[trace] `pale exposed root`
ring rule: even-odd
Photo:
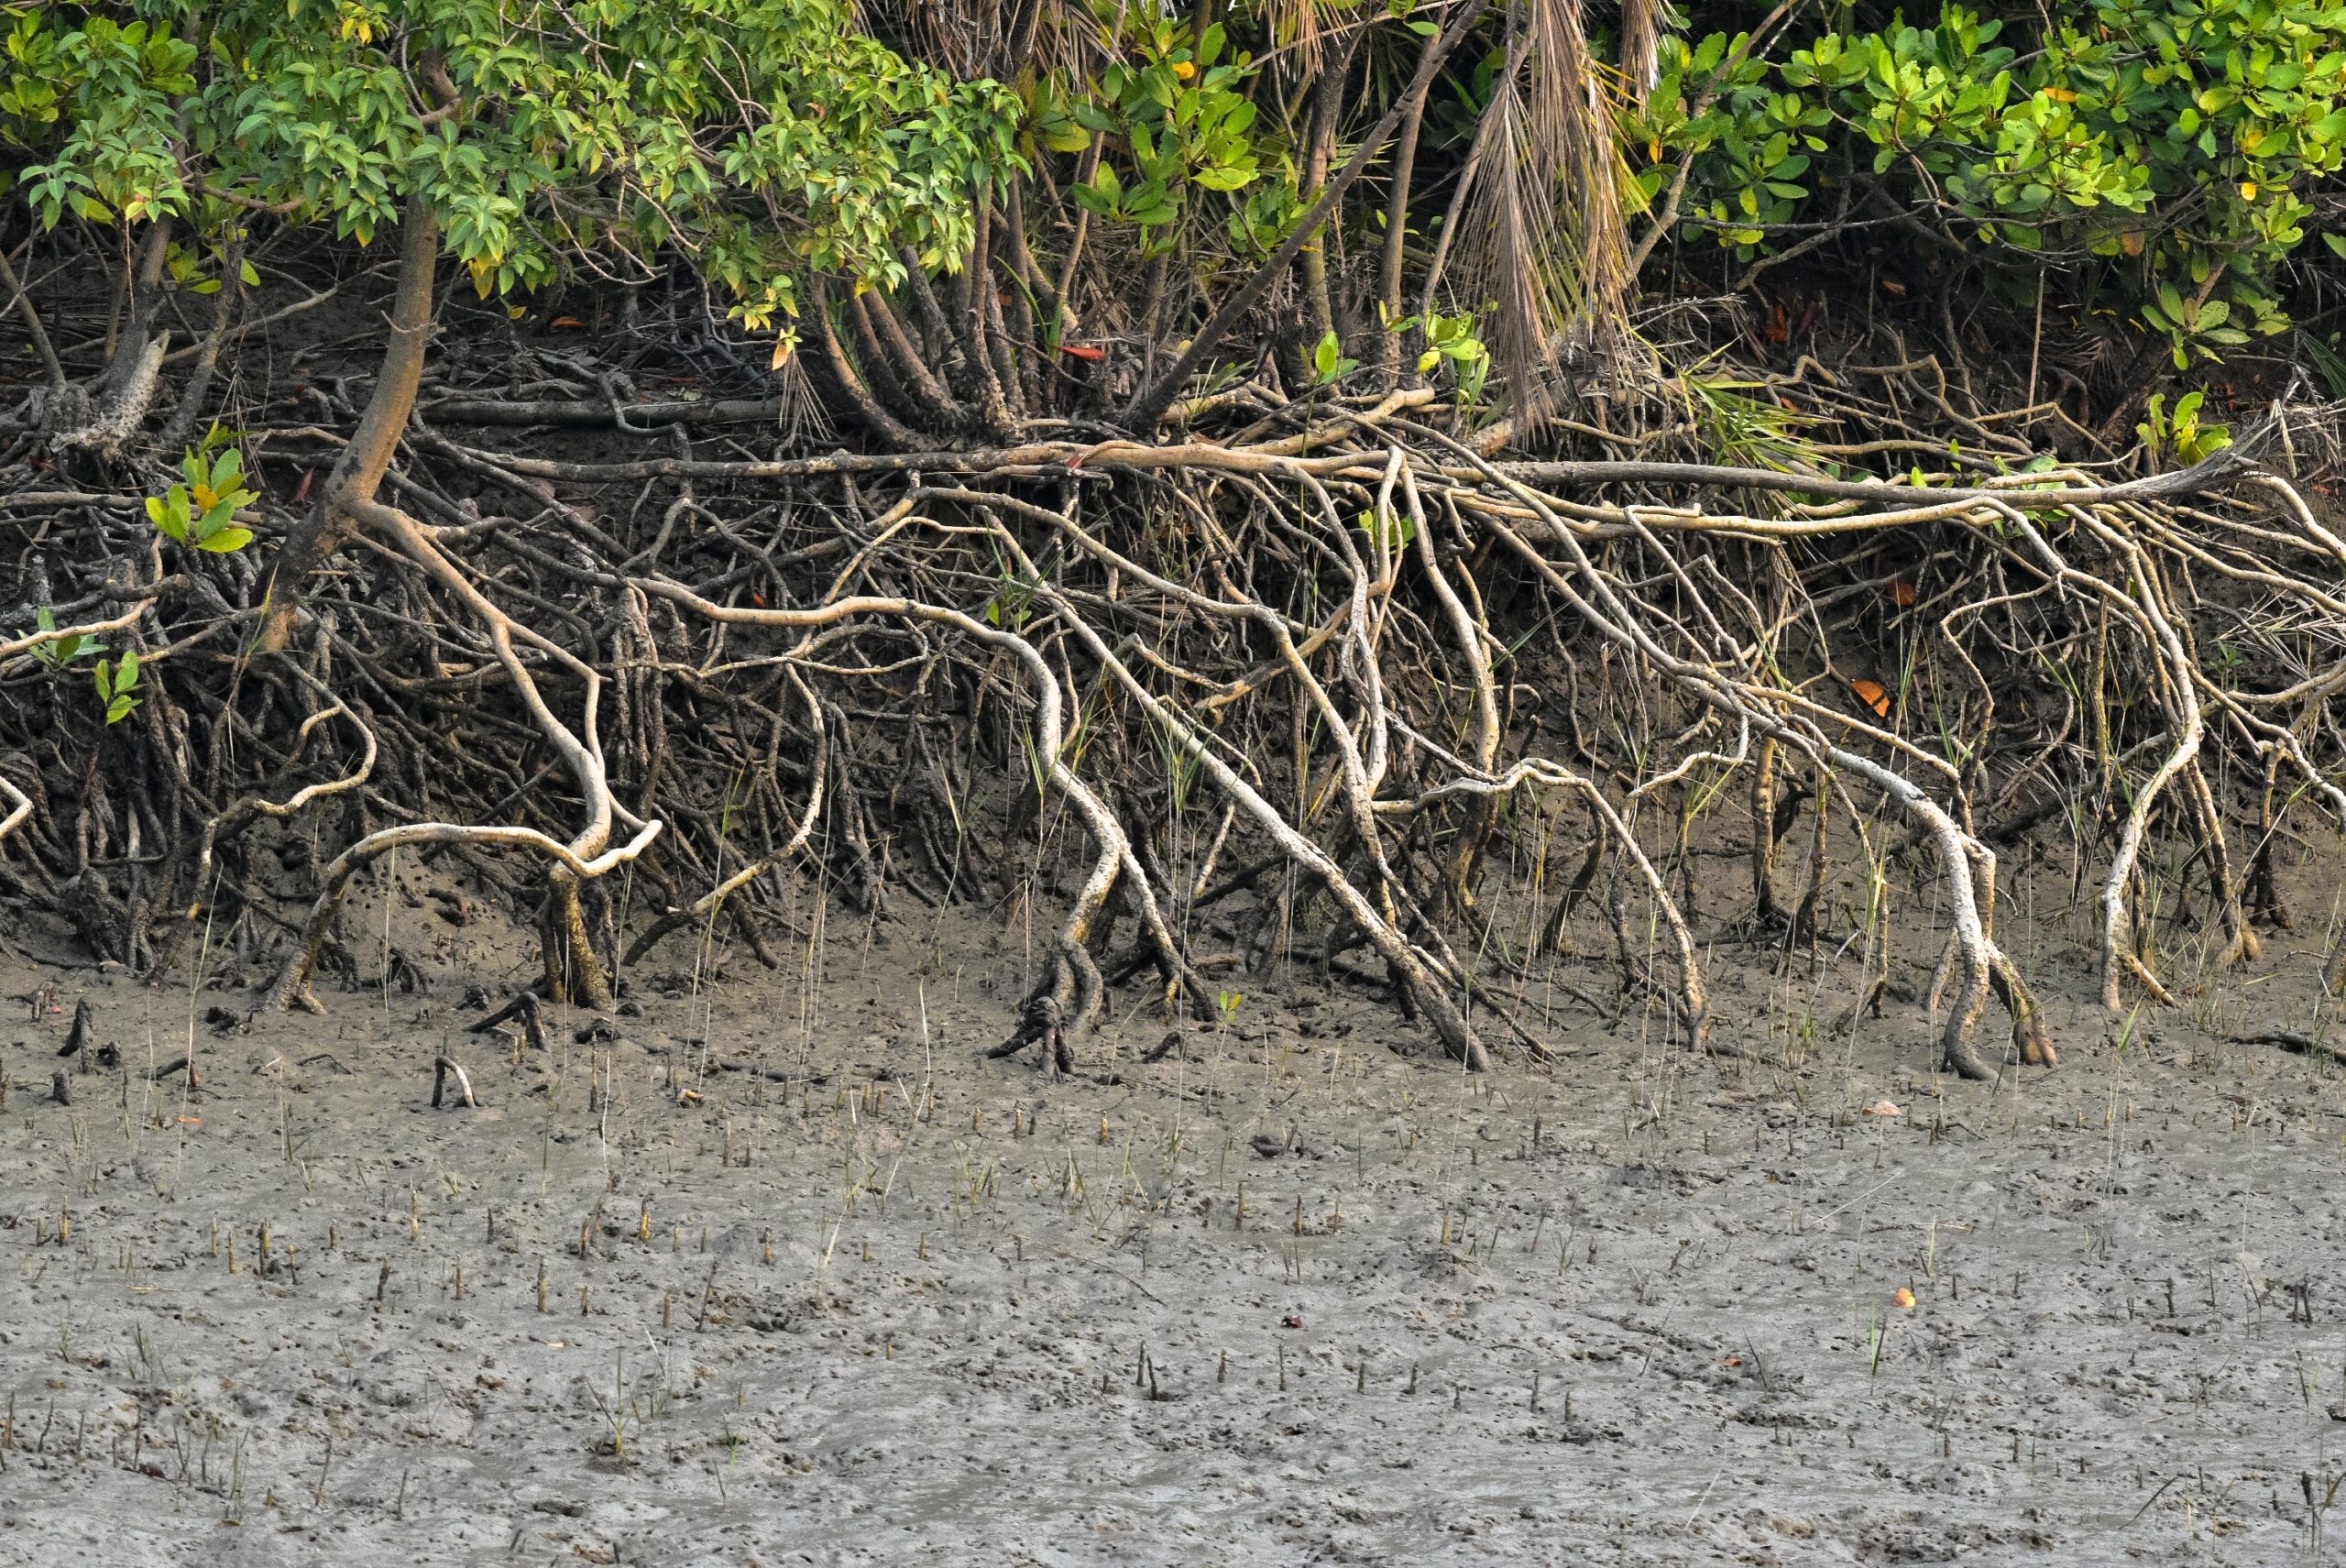
[[[1096,922],[1131,852],[1120,828],[1110,819],[1105,831],[1085,813],[1100,849],[1091,873],[1054,939],[1046,970],[1027,996],[1013,1035],[990,1054],[999,1057],[1014,1054],[1029,1045],[1040,1045],[1047,1068],[1061,1074],[1073,1071],[1076,1045],[1091,1032],[1102,1008],[1105,989],[1089,949]]]
[[[30,819],[33,810],[32,800],[4,775],[0,775],[0,803],[5,803],[7,808],[0,817],[0,842],[5,842],[9,836]]]
[[[443,1107],[447,1080],[454,1077],[461,1103],[467,1108],[477,1109],[477,1102],[468,1076],[461,1066],[444,1053],[435,1057],[433,1091],[431,1107],[436,1110]]]
[[[614,1001],[609,973],[592,943],[584,912],[578,878],[558,864],[548,872],[547,894],[541,922],[542,985],[548,999],[598,1009],[610,1007]]]
[[[609,788],[596,725],[602,676],[551,640],[516,622],[493,604],[433,543],[426,530],[405,513],[377,502],[352,502],[352,511],[463,602],[487,631],[500,666],[549,743],[566,764],[587,804],[587,821],[567,845],[529,828],[427,823],[378,829],[342,852],[329,867],[309,917],[270,993],[270,1006],[323,1011],[309,986],[309,977],[350,879],[376,857],[410,843],[526,846],[546,854],[555,862],[550,883],[551,920],[545,941],[545,966],[551,998],[608,1005],[608,978],[588,938],[577,901],[577,884],[636,858],[662,830],[659,820],[639,821],[619,809]],[[518,641],[538,649],[584,680],[582,729],[576,733],[555,717],[515,646]],[[619,849],[608,849],[615,816],[626,817],[634,836]]]
[[[1055,943],[1052,966],[1034,993],[1009,1049],[1044,1039],[1052,1062],[1062,1069],[1073,1060],[1069,1033],[1080,1036],[1097,1014],[1101,991],[1097,970],[1085,949],[1094,920],[1133,856],[1113,812],[1065,761],[1066,736],[1060,686],[1040,654],[1028,640],[948,607],[904,598],[861,596],[840,598],[805,610],[714,604],[681,585],[662,579],[638,579],[636,587],[715,621],[812,632],[851,619],[882,617],[942,625],[1011,656],[1025,669],[1038,713],[1034,753],[1044,761],[1051,784],[1070,799],[1098,849],[1093,868]],[[1152,932],[1170,941],[1146,880],[1135,864],[1133,893]]]
[[[1994,952],[1986,934],[1971,870],[1975,858],[1992,867],[1993,858],[1921,788],[1889,768],[1827,740],[1813,720],[1792,721],[1772,710],[1775,694],[1730,678],[1714,667],[1672,656],[1647,633],[1606,575],[1597,570],[1564,523],[1537,495],[1518,484],[1508,487],[1546,519],[1576,566],[1586,595],[1506,525],[1493,522],[1494,529],[1593,624],[1616,642],[1650,659],[1693,696],[1736,718],[1761,735],[1794,745],[1821,762],[1862,776],[1915,817],[1937,846],[1948,892],[1951,917],[1962,958],[1961,987],[1942,1034],[1942,1050],[1950,1067],[1968,1078],[1986,1072],[1968,1047],[1968,1034],[1985,1003]]]
[[[1756,922],[1764,925],[1775,923],[1781,916],[1773,890],[1773,872],[1778,849],[1778,835],[1775,824],[1777,742],[1771,738],[1762,738],[1756,745],[1750,772],[1749,806],[1752,827],[1751,869]]]
[[[323,874],[321,889],[269,996],[267,1006],[273,1010],[301,1010],[321,1014],[326,1010],[310,990],[309,980],[348,885],[359,871],[396,848],[437,845],[524,849],[538,852],[581,879],[592,879],[638,858],[660,833],[663,825],[656,820],[639,825],[629,840],[589,860],[579,860],[570,847],[541,832],[525,828],[430,823],[406,824],[369,833],[337,855]]]
[[[2319,625],[2346,624],[2346,602],[2320,576],[2343,552],[2297,505],[2275,517],[2212,492],[2242,477],[2242,460],[2135,481],[2050,471],[1912,486],[1661,461],[1501,464],[1410,421],[1424,389],[1283,408],[1258,389],[1192,416],[1263,423],[1172,445],[1048,439],[989,450],[713,460],[674,422],[674,455],[594,463],[474,450],[415,423],[405,441],[521,503],[518,520],[438,494],[422,463],[387,477],[407,510],[348,501],[360,545],[395,559],[389,576],[318,594],[319,650],[341,660],[331,682],[265,661],[243,707],[178,651],[237,622],[214,611],[253,587],[204,562],[131,604],[83,585],[67,620],[136,636],[154,660],[155,709],[105,743],[146,763],[184,811],[169,908],[192,908],[185,871],[247,898],[245,826],[332,802],[382,827],[334,855],[271,1000],[313,1006],[309,977],[353,876],[401,844],[448,846],[511,902],[488,850],[543,858],[545,994],[607,1000],[612,951],[632,965],[675,930],[796,917],[779,872],[801,866],[865,915],[998,896],[1031,852],[1040,879],[1080,878],[1005,1047],[1069,1069],[1116,988],[1154,968],[1168,1013],[1230,1005],[1204,975],[1324,948],[1335,976],[1378,989],[1472,1070],[1489,1064],[1486,1038],[1541,1054],[1535,982],[1616,1023],[1649,1004],[1683,1045],[1749,1054],[1702,971],[1706,944],[1857,970],[1855,1017],[1891,998],[1893,857],[1868,834],[1877,811],[1906,823],[1946,947],[1930,1008],[1940,1059],[1968,1079],[2055,1060],[2044,1011],[1997,936],[1997,848],[2067,807],[2082,837],[2113,825],[2102,906],[2105,993],[2164,996],[2132,905],[2159,874],[2209,892],[2210,948],[2244,962],[2273,905],[2271,846],[2301,797],[2346,812],[2328,704],[2346,688],[2346,665],[2226,680],[2195,651],[2230,633],[2278,669],[2286,639],[2257,629],[2268,597]],[[11,762],[0,786],[0,839],[41,891],[128,902],[86,865],[145,864],[164,831],[130,786],[92,765],[75,804],[92,843],[69,844],[41,795],[67,775]],[[1750,904],[1699,911],[1693,859],[1727,853],[1749,869]],[[187,713],[226,725],[236,770],[188,786]],[[431,747],[461,733],[490,778],[434,795]],[[593,879],[628,862],[640,933],[619,940]],[[1627,1007],[1556,980],[1577,951],[1621,972]],[[919,302],[904,295],[849,325],[892,354]],[[981,427],[1003,424],[982,378],[937,387]],[[1992,1003],[2010,1019],[2011,1052],[1981,1048],[1979,1024]],[[1587,842],[1545,837],[1573,799],[1588,811]],[[1844,806],[1856,844],[1836,865],[1827,797]],[[363,758],[319,743],[345,718],[363,732]],[[1585,949],[1567,923],[1589,908],[1610,935]],[[1926,575],[1927,619],[1888,635]],[[1803,881],[1791,853],[1801,809],[1813,809]],[[1775,496],[1766,507],[1694,506],[1694,495]],[[2170,828],[2195,853],[2173,872],[2157,848]],[[280,725],[259,764],[244,735],[263,720]],[[612,681],[610,754],[597,730],[603,682]],[[638,434],[600,370],[610,421]],[[203,699],[165,711],[164,680]],[[2253,773],[2261,804],[2226,782]]]
[[[75,643],[84,639],[93,640],[130,628],[149,611],[148,596],[141,595],[129,609],[115,616],[35,632],[11,640],[0,640],[0,659],[5,659],[56,643]]]
[[[1096,657],[1133,699],[1153,712],[1180,746],[1286,854],[1311,871],[1385,960],[1406,1003],[1420,1008],[1442,1044],[1472,1072],[1487,1069],[1487,1050],[1436,977],[1427,960],[1346,876],[1338,863],[1316,844],[1302,836],[1217,753],[1187,718],[1149,693],[1124,662],[1080,619],[1073,623]]]

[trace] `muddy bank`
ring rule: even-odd
[[[2199,1009],[2110,1032],[2042,953],[2066,1065],[1983,1088],[1932,1076],[1919,1007],[1833,1036],[1845,980],[1724,979],[1721,1019],[1766,1062],[1695,1062],[1600,1026],[1556,1030],[1565,1058],[1471,1080],[1402,1035],[1373,998],[1297,983],[1265,989],[1153,1063],[1166,1023],[1128,1008],[1069,1081],[982,1058],[1014,997],[1015,940],[966,929],[931,945],[839,942],[795,977],[748,970],[696,993],[689,968],[641,975],[619,1014],[550,1015],[550,1050],[466,1029],[517,983],[519,949],[443,956],[427,992],[334,992],[332,1017],[242,1020],[249,994],[159,992],[60,963],[9,964],[0,1031],[8,1096],[0,1129],[0,1561],[14,1563],[800,1563],[2312,1562],[2346,1424],[2339,1198],[2346,1096],[2326,1062],[2211,1039],[2248,1019],[2304,1026],[2318,955],[2278,955]],[[440,1052],[463,1064],[479,1105],[429,1108]],[[93,1044],[71,1065],[56,1056],[85,995]],[[194,1041],[202,1079],[149,1078]]]

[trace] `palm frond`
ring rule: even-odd
[[[1601,72],[1589,55],[1578,0],[1522,0],[1514,12],[1508,62],[1478,128],[1482,172],[1460,223],[1466,291],[1495,308],[1486,341],[1511,389],[1519,422],[1534,425],[1547,412],[1549,371],[1567,344],[1586,345],[1617,334],[1629,282],[1624,192],[1628,177]]]
[[[1665,0],[1622,0],[1619,49],[1619,67],[1626,92],[1633,103],[1642,108],[1659,76],[1659,47],[1664,18]]]
[[[1270,42],[1294,80],[1304,81],[1313,77],[1321,68],[1322,46],[1330,23],[1321,12],[1328,0],[1266,0],[1261,11]]]
[[[1082,72],[1104,61],[1101,20],[1080,0],[872,0],[879,31],[909,54],[964,79],[990,75],[1014,81],[1030,68],[1041,73]]]

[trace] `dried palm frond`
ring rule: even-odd
[[[1265,0],[1262,9],[1264,24],[1272,45],[1293,81],[1308,81],[1321,69],[1322,46],[1330,23],[1321,12],[1328,0]]]
[[[1641,108],[1659,77],[1659,44],[1665,18],[1665,0],[1622,0],[1619,47],[1619,66],[1625,91],[1631,101]]]
[[[1009,0],[1003,4],[981,0],[878,0],[875,8],[884,6],[893,23],[879,28],[911,54],[964,79],[986,75],[1014,81],[1030,68],[1039,72],[1073,71],[1079,74],[1097,67],[1102,54],[1102,25],[1082,0]]]
[[[1465,293],[1495,308],[1487,338],[1496,367],[1507,378],[1520,424],[1534,424],[1547,412],[1546,374],[1567,345],[1584,349],[1617,335],[1629,283],[1624,193],[1629,188],[1603,77],[1588,53],[1578,0],[1519,0],[1511,16],[1509,59],[1477,132],[1479,177],[1460,222]]]
[[[781,358],[777,369],[778,426],[784,449],[796,450],[828,444],[835,439],[836,430],[823,399],[812,384],[799,356],[794,353]]]

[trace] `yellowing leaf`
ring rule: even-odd
[[[1917,1299],[1913,1292],[1906,1287],[1901,1287],[1896,1291],[1893,1299],[1897,1306],[1902,1310],[1911,1310],[1917,1305]]]

